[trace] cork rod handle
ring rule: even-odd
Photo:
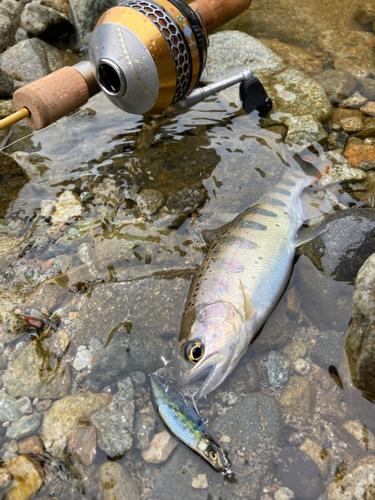
[[[250,6],[251,0],[196,0],[189,4],[190,8],[199,13],[202,17],[207,33],[211,32],[237,16],[246,10]]]

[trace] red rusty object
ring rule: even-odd
[[[42,328],[43,324],[42,321],[34,317],[30,316],[27,316],[24,318],[27,323],[28,323],[30,327],[37,329],[38,329]]]

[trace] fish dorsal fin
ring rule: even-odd
[[[331,203],[325,198],[321,200],[313,196],[306,192],[302,192],[300,199],[301,210],[302,218],[305,220],[313,219],[326,214],[332,213],[333,209]]]
[[[322,227],[321,223],[310,227],[302,227],[298,232],[294,243],[295,247],[298,247],[312,240],[319,235],[326,231],[327,227]]]
[[[204,239],[207,244],[211,244],[214,239],[219,236],[230,226],[231,226],[233,221],[232,220],[227,223],[226,223],[219,227],[214,229],[205,229],[202,231],[202,235]]]
[[[241,280],[240,278],[240,283],[239,288],[243,295],[244,303],[245,316],[246,320],[249,320],[255,315],[256,311],[255,307],[253,303],[247,293],[245,291]]]

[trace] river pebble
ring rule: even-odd
[[[329,459],[328,454],[326,449],[321,446],[310,439],[306,437],[306,440],[301,444],[300,449],[302,451],[307,455],[314,461],[318,468],[321,476],[323,480],[327,478],[329,470]]]
[[[5,495],[3,496],[4,500],[29,500],[35,495],[43,483],[44,475],[42,467],[32,459],[25,455],[19,455],[4,463],[2,466],[12,476],[13,480],[12,486],[7,491]]]
[[[15,407],[18,412],[23,415],[27,414],[31,414],[33,412],[32,405],[30,399],[26,396],[23,397],[18,399],[15,404]]]
[[[12,95],[13,91],[13,79],[5,70],[1,69],[0,70],[0,97],[8,97]]]
[[[367,426],[358,421],[354,420],[348,420],[342,425],[340,433],[345,441],[352,447],[353,451],[360,454],[365,453],[375,453],[375,437],[373,433],[367,428]]]
[[[16,441],[15,440],[11,440],[4,443],[0,450],[0,457],[3,462],[5,462],[13,458],[18,455],[18,445]]]
[[[277,465],[280,478],[283,484],[293,491],[297,500],[316,500],[317,496],[321,493],[323,486],[318,469],[314,461],[303,452],[297,448],[291,447],[287,447],[282,449],[277,460]]]
[[[354,76],[350,75],[348,72],[333,70],[328,70],[314,77],[314,80],[321,85],[324,89],[329,99],[332,103],[340,103],[348,99],[351,94],[357,86],[357,81]]]
[[[75,370],[80,371],[87,369],[91,370],[92,364],[92,356],[90,350],[88,349],[84,346],[80,346],[74,359],[72,365],[73,366]]]
[[[97,433],[96,428],[86,422],[78,422],[71,433],[69,437],[68,445],[72,455],[76,457],[81,464],[88,466],[92,464],[96,455]]]
[[[61,22],[68,21],[68,17],[60,12],[44,5],[38,2],[33,2],[25,5],[25,7],[21,15],[21,25],[28,34],[36,37],[44,33],[48,28]]]
[[[307,374],[310,370],[310,366],[308,362],[302,358],[298,358],[293,364],[293,367],[296,373],[303,376]]]
[[[91,415],[90,419],[93,424],[98,430],[98,446],[111,457],[117,457],[125,455],[131,449],[133,441],[134,403],[134,393],[133,384],[130,377],[118,382],[118,392],[114,395],[112,400],[108,405]]]
[[[101,465],[99,470],[100,478],[99,484],[104,496],[104,500],[139,500],[140,497],[138,487],[136,482],[120,464],[115,462],[106,462]]]
[[[292,68],[302,71],[304,71],[311,76],[321,73],[323,69],[321,62],[314,55],[299,47],[283,43],[277,40],[265,39],[261,39],[260,41],[273,51],[282,57],[285,64]]]
[[[375,115],[375,102],[369,101],[371,102],[368,102],[363,106],[360,108],[363,113],[370,116],[374,117]]]
[[[286,487],[280,487],[276,492],[274,496],[274,499],[277,500],[294,500],[295,498],[294,492],[293,491]]]
[[[40,435],[44,443],[47,450],[55,457],[61,457],[65,449],[68,438],[77,420],[86,420],[88,417],[99,409],[109,404],[113,398],[107,394],[95,394],[87,392],[82,392],[77,394],[66,396],[54,402],[50,409],[45,412]]]
[[[21,417],[21,415],[16,409],[15,405],[17,400],[8,394],[4,391],[0,391],[0,422],[14,421]]]
[[[153,189],[144,189],[135,195],[135,201],[137,204],[139,211],[148,217],[155,214],[158,210],[164,206],[166,201],[164,195],[160,191]]]
[[[291,148],[294,152],[300,152],[307,146],[316,142],[319,143],[327,139],[328,135],[319,122],[312,114],[306,114],[302,116],[294,116],[285,120],[286,125],[288,126],[288,130],[285,141]]]
[[[5,488],[10,484],[12,477],[9,472],[7,472],[4,468],[0,468],[0,488]]]
[[[363,127],[363,119],[362,119],[358,117],[351,117],[341,120],[340,124],[345,132],[353,133],[361,131]]]
[[[42,415],[36,412],[29,415],[25,415],[15,422],[7,429],[6,434],[7,438],[18,440],[28,436],[34,432],[39,426],[41,422]]]
[[[375,455],[369,455],[353,464],[347,469],[346,473],[329,484],[324,495],[326,500],[342,500],[344,494],[348,498],[365,498],[365,492],[373,482],[375,475]]]
[[[207,191],[204,186],[196,185],[184,189],[180,191],[168,198],[167,203],[167,207],[171,213],[177,214],[181,214],[190,215],[195,211],[201,206],[203,205],[207,197]]]
[[[321,418],[326,421],[332,423],[336,425],[340,425],[345,417],[345,413],[341,406],[341,403],[339,395],[336,391],[336,386],[334,390],[326,391],[321,392],[318,396],[318,407]]]
[[[287,345],[283,348],[284,351],[290,359],[293,362],[300,358],[304,358],[306,355],[308,351],[308,347],[305,342],[301,341],[302,340],[299,340]]]
[[[193,478],[192,483],[192,487],[195,489],[204,489],[208,488],[208,483],[206,474],[198,474],[197,476]]]
[[[66,222],[72,218],[81,215],[83,210],[83,206],[81,202],[77,196],[73,192],[69,191],[64,191],[59,197],[56,203],[56,210],[52,214],[51,219],[53,223],[62,222]]]
[[[294,286],[290,288],[286,294],[286,311],[287,315],[293,318],[297,317],[300,314],[301,310],[301,302],[299,294],[297,288]]]
[[[136,449],[145,450],[149,448],[151,440],[153,436],[155,427],[155,418],[153,415],[144,413],[137,413],[135,418],[134,429],[134,445]]]
[[[292,421],[296,421],[296,425],[301,422],[305,424],[313,418],[316,399],[316,387],[308,380],[299,376],[293,375],[290,379],[280,399],[280,403],[285,417]]]
[[[177,441],[166,431],[161,431],[153,437],[148,448],[146,450],[142,450],[142,456],[145,461],[149,463],[159,464],[166,460],[177,445]]]
[[[23,440],[18,443],[18,453],[21,455],[33,455],[39,457],[43,457],[44,445],[42,441],[38,436],[34,435],[27,438]]]
[[[367,177],[365,172],[358,168],[354,168],[346,165],[336,164],[318,181],[318,185],[320,189],[326,189],[338,183],[359,182],[364,181]]]
[[[0,342],[5,343],[12,342],[18,339],[20,335],[21,335],[27,331],[29,327],[29,324],[22,317],[18,316],[12,312],[0,312]]]
[[[354,92],[350,97],[341,102],[338,106],[338,107],[343,108],[360,108],[366,104],[368,100],[367,98],[362,96],[359,92]]]
[[[267,371],[269,383],[271,388],[277,390],[281,389],[287,382],[289,377],[290,367],[290,361],[288,357],[284,354],[280,352],[275,351],[271,351],[268,356],[267,367]]]

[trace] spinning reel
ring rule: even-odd
[[[89,61],[83,61],[71,67],[65,67],[17,90],[14,94],[14,102],[17,112],[0,122],[0,130],[22,119],[33,129],[40,130],[85,104],[89,98],[102,90],[112,103],[126,112],[135,114],[160,113],[170,105],[188,108],[201,101],[206,97],[241,81],[240,92],[244,110],[248,113],[256,109],[263,115],[272,109],[272,103],[259,80],[248,70],[220,82],[197,88],[207,57],[208,33],[244,11],[249,6],[250,0],[196,0],[189,5],[182,0],[127,0],[119,5],[108,10],[100,17],[91,37],[89,49]]]

